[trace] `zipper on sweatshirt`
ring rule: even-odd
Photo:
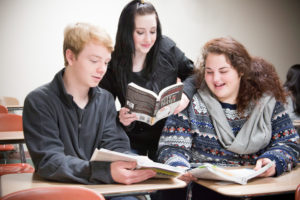
[[[79,142],[80,138],[80,135],[82,126],[82,122],[84,113],[84,109],[82,109],[78,107],[77,106],[76,113],[77,111],[78,123],[78,136],[77,141],[78,139],[78,144],[79,148],[81,148],[80,145],[80,140]]]

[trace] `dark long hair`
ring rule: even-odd
[[[255,102],[262,97],[264,93],[268,93],[272,95],[279,101],[285,102],[285,96],[283,88],[275,69],[271,64],[260,58],[252,58],[249,54],[245,47],[240,43],[234,39],[230,37],[225,37],[223,38],[219,38],[213,39],[209,41],[204,45],[202,55],[203,60],[200,64],[200,66],[196,68],[196,72],[197,88],[204,82],[204,74],[206,59],[209,54],[215,54],[224,55],[229,63],[236,69],[238,74],[241,78],[239,90],[237,98],[237,109],[239,113],[243,113],[251,101]]]
[[[300,114],[300,64],[296,64],[292,66],[289,69],[286,77],[286,81],[284,84],[285,87],[292,93],[293,97],[294,107],[294,111],[296,114]]]
[[[156,15],[157,29],[157,37],[155,43],[146,56],[144,73],[149,75],[154,67],[154,62],[156,58],[159,48],[159,42],[162,38],[162,34],[160,22],[156,10],[152,4],[148,2],[142,2],[139,0],[133,0],[125,6],[121,13],[119,20],[114,51],[112,54],[111,64],[115,67],[117,71],[121,72],[124,76],[124,73],[127,74],[132,70],[132,57],[135,53],[135,49],[133,37],[133,34],[135,26],[135,15],[143,15],[154,14]],[[121,71],[120,68],[124,68]]]

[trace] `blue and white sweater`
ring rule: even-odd
[[[253,154],[239,154],[226,150],[221,144],[217,136],[210,116],[205,105],[201,100],[197,92],[193,98],[189,106],[182,112],[177,115],[170,116],[166,122],[159,142],[158,159],[159,162],[175,166],[185,166],[189,168],[194,164],[208,162],[217,165],[229,166],[236,165],[255,165],[257,159],[262,158],[268,158],[276,162],[276,175],[279,176],[285,171],[289,171],[296,166],[299,158],[300,150],[299,137],[283,105],[279,101],[275,105],[271,120],[272,124],[272,137],[268,146]],[[221,103],[224,112],[234,134],[237,134],[247,120],[251,113],[251,107],[246,111],[242,117],[237,114],[236,105],[227,104]]]

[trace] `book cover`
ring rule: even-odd
[[[138,120],[150,124],[148,125],[153,125],[158,121],[169,116],[174,113],[174,111],[180,102],[183,90],[183,83],[177,83],[169,86],[160,91],[158,95],[152,91],[139,86],[133,83],[129,83],[127,90],[126,103],[125,107],[129,108],[131,112],[137,114]]]
[[[260,169],[256,171],[256,170],[248,168],[230,169],[228,169],[216,166],[208,163],[204,163],[204,164],[199,166],[195,168],[188,171],[196,177],[202,179],[207,179],[225,181],[233,182],[241,184],[247,184],[248,180],[249,180],[261,174],[271,167],[271,166],[275,163],[271,162]]]
[[[154,170],[158,174],[154,177],[156,178],[174,178],[184,173],[184,170],[179,168],[174,167],[164,164],[155,162],[150,159],[146,156],[135,155],[131,154],[127,154],[113,151],[102,148],[100,149],[95,149],[95,150],[90,160],[91,161],[106,161],[110,162],[119,161],[135,161],[137,164],[137,169],[150,169]]]

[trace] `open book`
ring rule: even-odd
[[[227,169],[219,167],[216,166],[208,163],[205,163],[202,165],[195,168],[188,171],[196,177],[202,179],[209,179],[225,181],[233,182],[241,184],[246,184],[248,180],[249,180],[261,174],[271,167],[271,166],[275,163],[271,162],[260,169],[256,171],[257,170],[247,168],[233,169]]]
[[[184,173],[186,171],[182,170],[184,169],[178,168],[164,164],[155,162],[150,159],[146,156],[142,156],[117,152],[101,148],[100,150],[96,148],[91,158],[91,161],[106,161],[110,162],[117,161],[135,161],[137,164],[137,169],[141,169],[145,168],[154,170],[158,174],[154,177],[157,178],[174,178]]]
[[[126,103],[125,107],[129,108],[131,112],[137,114],[138,120],[150,124],[148,125],[153,125],[158,121],[173,114],[175,109],[179,105],[181,98],[183,90],[183,83],[177,83],[169,86],[160,91],[158,95],[152,91],[139,86],[133,83],[128,84],[127,92]]]

